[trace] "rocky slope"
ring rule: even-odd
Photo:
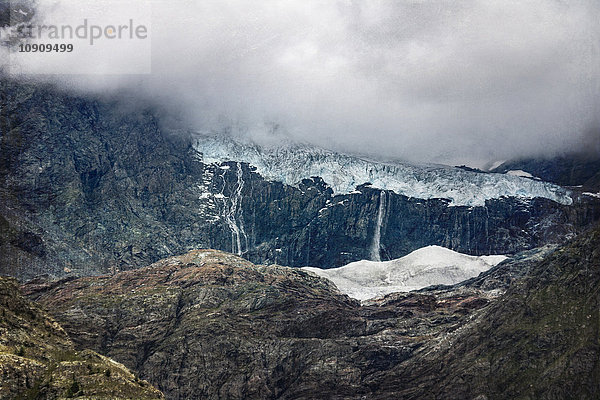
[[[406,294],[398,293],[360,305],[344,296],[324,280],[293,268],[256,266],[240,258],[215,251],[198,251],[158,262],[150,267],[109,276],[85,278],[51,283],[38,282],[25,285],[25,292],[51,310],[80,347],[89,347],[119,360],[164,391],[168,398],[349,398],[412,399],[595,398],[599,395],[600,323],[600,228],[559,249],[547,248],[521,255],[464,284]]]
[[[54,313],[81,347],[91,347],[122,362],[158,387],[171,399],[204,398],[208,399],[277,398],[321,398],[365,395],[382,390],[367,383],[371,376],[387,370],[409,358],[425,343],[437,339],[466,321],[471,312],[489,302],[472,291],[447,295],[442,301],[431,295],[413,294],[382,304],[360,307],[358,302],[342,295],[327,281],[297,269],[277,266],[257,266],[235,256],[211,250],[205,250],[163,260],[149,267],[120,273],[116,275],[46,283],[41,282],[26,284],[26,291]]]
[[[400,393],[406,398],[476,398],[500,399],[509,398],[562,399],[567,398],[596,399],[600,394],[600,229],[596,229],[554,252],[532,267],[523,280],[511,286],[505,295],[486,309],[475,319],[439,346],[415,358],[413,371],[400,369],[383,378],[381,382],[391,388],[403,388]]]
[[[4,256],[0,260],[0,273],[28,279],[44,273],[57,277],[68,275],[90,275],[145,266],[162,258],[200,248],[214,248],[240,254],[254,262],[301,266],[337,267],[362,259],[394,259],[428,245],[438,245],[471,255],[512,253],[550,243],[557,243],[575,234],[600,216],[600,198],[575,196],[573,205],[561,204],[545,198],[488,198],[483,205],[449,207],[450,199],[415,199],[364,184],[352,193],[338,195],[320,178],[306,178],[292,186],[263,178],[252,165],[238,162],[208,163],[203,161],[190,136],[169,134],[151,107],[136,107],[104,99],[79,96],[59,91],[53,87],[1,78],[0,84],[0,250]]]
[[[511,170],[522,170],[548,182],[552,182],[564,186],[581,187],[581,191],[595,193],[600,192],[600,139],[596,139],[597,143],[589,148],[587,152],[566,154],[552,158],[532,158],[508,161],[502,164],[493,170],[495,172],[504,173]]]
[[[20,294],[16,280],[0,277],[0,399],[51,399],[75,397],[85,399],[163,399],[163,395],[148,383],[137,378],[122,365],[91,350],[76,351],[72,341],[58,323]]]

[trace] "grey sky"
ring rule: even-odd
[[[278,123],[292,137],[334,149],[421,161],[448,162],[499,160],[529,154],[548,154],[577,146],[597,125],[600,102],[600,3],[591,0],[565,1],[554,0],[376,1],[292,0],[278,1],[216,0],[212,1],[153,1],[151,36],[152,42],[152,74],[148,76],[94,77],[59,77],[71,85],[74,79],[81,88],[97,90],[131,89],[175,109],[195,129],[210,129],[231,123],[259,132],[265,124]]]

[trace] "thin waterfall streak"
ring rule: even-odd
[[[245,248],[247,251],[248,245],[248,240],[247,235],[244,228],[242,214],[242,192],[245,183],[243,179],[243,171],[241,163],[237,163],[237,186],[234,198],[235,198],[234,223],[237,217],[238,224],[236,224],[237,230],[237,239],[238,255],[242,254]],[[242,247],[242,237],[245,245],[244,249]]]
[[[240,256],[243,252],[242,243],[242,236],[247,250],[247,236],[244,229],[242,220],[241,209],[242,191],[244,186],[242,164],[237,162],[237,185],[230,198],[229,207],[227,204],[226,198],[223,198],[224,204],[223,216],[231,232],[232,248],[231,252]],[[222,178],[225,184],[224,173]],[[239,226],[236,220],[240,221]]]
[[[383,222],[385,212],[386,208],[386,192],[381,190],[379,198],[379,204],[375,230],[370,251],[370,257],[372,261],[381,261],[380,253],[381,229]]]

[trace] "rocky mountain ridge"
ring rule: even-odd
[[[200,160],[192,138],[168,134],[151,108],[131,109],[113,101],[67,93],[50,86],[1,78],[0,83],[0,199],[0,249],[5,256],[0,261],[0,273],[27,280],[44,273],[52,276],[91,275],[141,267],[163,258],[198,248],[214,248],[239,254],[257,263],[276,263],[291,266],[337,267],[361,259],[394,259],[427,245],[438,245],[471,255],[512,253],[550,243],[559,243],[581,231],[600,216],[600,198],[574,196],[573,205],[563,205],[548,199],[499,198],[486,200],[483,206],[449,206],[449,200],[412,198],[364,185],[352,193],[337,196],[320,177],[304,179],[293,186],[264,179],[251,164],[237,162],[207,163]]]
[[[600,192],[600,144],[600,139],[596,138],[596,144],[589,147],[586,152],[577,152],[569,154],[559,155],[552,158],[530,158],[507,161],[491,171],[494,172],[504,173],[511,170],[522,170],[548,182],[552,182],[564,186],[575,187],[580,188],[580,191],[594,193]]]
[[[91,347],[122,362],[158,387],[170,399],[203,398],[342,398],[368,394],[376,389],[366,384],[372,374],[386,370],[412,356],[424,344],[441,338],[443,333],[454,329],[476,309],[486,304],[488,300],[471,295],[450,295],[440,302],[432,295],[412,294],[374,306],[361,307],[358,302],[340,294],[336,288],[326,280],[289,267],[254,265],[233,255],[211,250],[204,250],[162,260],[148,267],[119,273],[113,276],[92,277],[47,283],[41,281],[25,284],[24,289],[28,295],[51,310],[81,347]],[[432,326],[422,325],[423,320],[431,321]]]
[[[477,278],[452,287],[426,289],[419,292],[393,294],[358,305],[326,281],[297,269],[277,266],[257,266],[233,255],[211,250],[196,251],[161,261],[149,267],[107,276],[53,282],[32,282],[23,287],[30,297],[51,310],[79,346],[93,348],[119,360],[164,391],[168,399],[199,397],[211,399],[228,398],[434,399],[571,398],[594,399],[600,392],[598,383],[600,286],[600,229],[596,229],[561,247],[528,252],[501,264]]]

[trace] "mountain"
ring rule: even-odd
[[[0,273],[25,280],[46,274],[54,277],[94,275],[142,267],[163,258],[201,248],[213,248],[239,254],[255,263],[276,263],[289,266],[340,267],[356,260],[396,259],[424,246],[437,245],[470,255],[509,254],[564,240],[575,235],[600,218],[600,198],[570,194],[556,186],[517,177],[471,172],[457,168],[374,162],[311,148],[300,150],[283,147],[279,153],[264,152],[248,161],[215,161],[217,145],[200,142],[196,133],[175,132],[163,126],[159,112],[151,107],[126,105],[113,99],[72,94],[47,85],[1,78],[0,83],[0,229]],[[298,179],[310,172],[322,173],[331,183],[316,175],[291,184],[295,161],[314,160],[300,165],[308,171],[297,174]],[[336,182],[347,174],[354,183],[370,178],[347,194],[348,183]],[[229,144],[247,158],[257,147]],[[396,193],[404,180],[412,192]],[[274,174],[279,167],[284,173],[278,178]],[[263,171],[266,160],[274,161]],[[336,175],[326,175],[330,166]],[[461,193],[461,181],[468,183]]]
[[[550,158],[530,158],[508,161],[493,169],[492,172],[502,173],[506,173],[512,170],[520,170],[533,175],[545,181],[554,183],[559,185],[579,188],[580,191],[591,193],[600,193],[600,149],[594,152],[576,153],[571,153]]]
[[[600,286],[600,229],[596,228],[550,254],[531,266],[525,277],[509,287],[505,295],[485,309],[471,322],[433,352],[421,356],[413,365],[415,369],[411,371],[398,369],[400,373],[390,380],[384,378],[385,386],[402,388],[411,387],[405,398],[473,398],[478,397],[492,399],[517,398],[532,398],[541,399],[560,398],[595,399],[600,395],[600,317],[600,298],[597,293]]]
[[[236,256],[212,250],[204,250],[162,260],[148,267],[119,273],[113,276],[92,277],[47,284],[37,283],[25,285],[29,295],[54,312],[72,335],[78,338],[80,347],[91,346],[133,368],[160,388],[169,399],[209,398],[281,398],[302,375],[315,376],[328,367],[317,360],[344,351],[348,346],[335,343],[350,321],[354,323],[357,334],[365,329],[364,321],[352,314],[357,307],[357,303],[340,294],[328,281],[312,276],[300,270],[276,266],[257,266]],[[318,386],[318,382],[310,382],[314,391]],[[329,324],[322,324],[324,317]],[[323,340],[311,340],[314,336]]]
[[[4,0],[0,2],[0,28],[4,28],[10,26],[16,27],[17,26],[31,21],[36,12],[35,3],[30,0],[14,0],[8,1]],[[6,40],[6,37],[0,37],[0,40]]]
[[[322,398],[367,395],[377,389],[365,383],[369,376],[385,371],[407,359],[433,337],[440,337],[489,301],[473,294],[451,295],[440,301],[430,295],[413,294],[387,305],[364,307],[340,293],[330,282],[296,268],[255,265],[234,255],[212,250],[201,250],[162,260],[150,266],[113,275],[54,282],[31,282],[23,288],[30,297],[49,309],[82,348],[90,347],[121,362],[155,385],[170,399],[205,398]],[[426,329],[422,321],[432,321]],[[423,336],[424,328],[430,336]]]
[[[80,348],[89,347],[115,358],[161,389],[169,399],[198,398],[255,398],[410,399],[597,398],[600,393],[599,376],[600,228],[596,228],[564,246],[530,251],[500,264],[471,281],[458,285],[409,293],[395,293],[361,304],[343,295],[326,280],[295,268],[255,265],[236,256],[213,250],[195,251],[142,268],[114,275],[53,282],[38,281],[24,285],[25,293],[51,311]]]
[[[161,399],[165,397],[147,382],[139,379],[122,365],[91,350],[83,349],[76,351],[73,343],[61,326],[39,307],[23,297],[15,280],[0,277],[0,399],[51,399],[76,397],[80,398],[113,400],[118,399]]]
[[[351,263],[342,267],[330,269],[323,269],[311,267],[302,268],[332,281],[341,292],[355,299],[363,300],[395,292],[406,292],[436,285],[452,285],[477,276],[506,259],[506,256],[469,256],[438,246],[430,246],[413,251],[404,257],[393,260],[380,262],[364,260]]]

